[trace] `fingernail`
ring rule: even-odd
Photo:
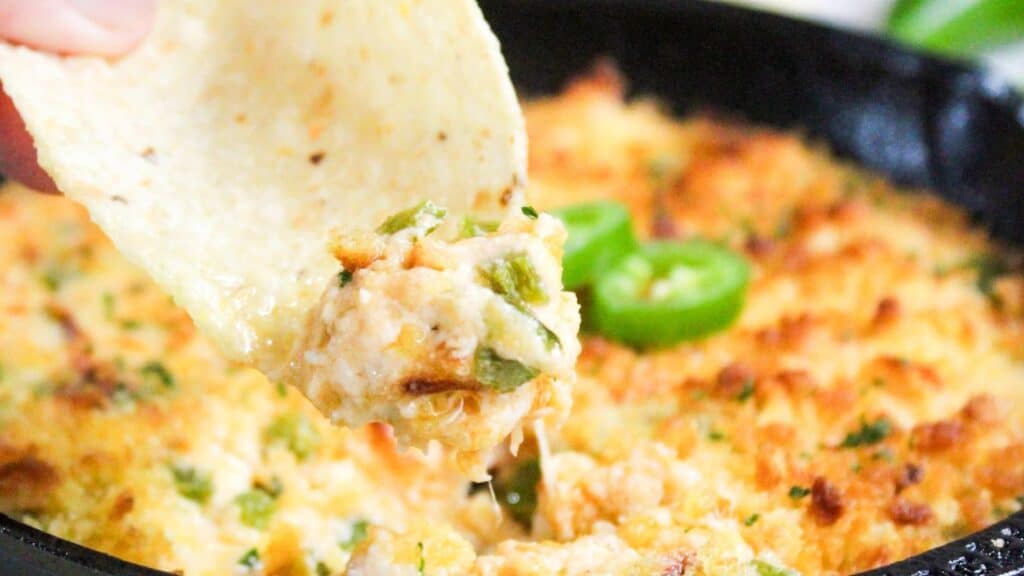
[[[145,36],[151,27],[156,7],[156,0],[65,0],[67,6],[108,34],[112,52],[125,52],[139,43]]]

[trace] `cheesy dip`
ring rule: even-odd
[[[337,429],[297,392],[222,359],[180,310],[137,269],[129,265],[71,202],[9,186],[0,193],[0,511],[52,533],[135,562],[193,576],[236,574],[291,575],[719,575],[847,574],[889,563],[969,533],[1020,509],[1024,486],[1024,282],[1014,255],[995,244],[960,211],[929,195],[900,190],[796,136],[707,117],[674,120],[651,101],[624,102],[615,77],[605,72],[574,83],[564,94],[525,105],[530,136],[531,203],[542,211],[597,200],[615,200],[627,206],[639,238],[708,239],[727,246],[750,263],[750,281],[744,306],[730,328],[697,340],[645,352],[584,332],[569,416],[561,428],[527,433],[515,457],[501,448],[490,458],[491,483],[471,483],[439,449],[399,450],[393,431],[383,424]]]
[[[296,346],[285,379],[299,388],[332,422],[353,427],[372,422],[389,422],[401,446],[425,447],[433,439],[451,450],[473,478],[487,480],[486,461],[489,451],[514,432],[513,451],[523,439],[522,429],[536,422],[560,423],[568,412],[578,344],[579,314],[574,294],[561,291],[561,256],[566,230],[553,216],[514,214],[500,224],[463,221],[456,241],[444,241],[445,211],[428,201],[392,216],[374,233],[347,234],[337,240],[335,254],[343,267],[337,278],[332,280]]]

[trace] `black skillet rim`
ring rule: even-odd
[[[613,17],[628,11],[717,20],[746,21],[754,18],[761,26],[778,28],[803,37],[826,39],[833,44],[858,48],[869,54],[883,55],[890,63],[889,74],[913,76],[915,81],[932,86],[954,84],[1020,125],[1024,125],[1024,100],[1009,84],[990,73],[963,64],[916,53],[883,40],[746,8],[701,1],[669,0],[480,0],[492,24],[497,13],[521,10],[574,12],[584,8]],[[916,576],[974,574],[1024,575],[1024,513],[1018,513],[984,530],[891,565],[864,573],[868,576]],[[75,576],[119,575],[124,576],[167,576],[164,572],[142,567],[56,537],[0,514],[0,574],[65,574]],[[553,86],[528,87],[527,91],[547,91]],[[943,189],[945,182],[917,182]],[[514,78],[516,74],[515,63],[510,60]],[[1018,236],[1019,231],[1009,230],[1010,236]]]

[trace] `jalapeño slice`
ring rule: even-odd
[[[594,287],[594,321],[598,332],[630,345],[640,347],[663,347],[685,340],[698,338],[727,327],[736,319],[743,305],[751,269],[745,259],[724,247],[703,240],[692,240],[684,242],[652,242],[642,246],[599,277]]]
[[[563,260],[563,283],[566,289],[572,290],[593,282],[601,272],[635,249],[637,243],[633,232],[628,209],[620,203],[605,201],[569,206],[550,212],[564,223],[568,231],[568,238],[565,245]]]

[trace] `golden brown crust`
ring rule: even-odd
[[[232,571],[248,548],[256,548],[268,563],[290,570],[295,554],[308,554],[340,574],[349,555],[338,546],[358,518],[371,522],[370,532],[426,521],[473,545],[477,566],[501,560],[497,574],[514,576],[558,558],[578,561],[614,549],[614,559],[635,558],[634,573],[695,575],[744,572],[754,554],[808,574],[857,572],[906,557],[975,530],[1019,509],[1024,487],[1024,389],[1024,274],[998,277],[990,294],[979,287],[977,259],[1001,250],[961,212],[934,198],[897,190],[881,179],[844,165],[798,135],[777,133],[707,117],[675,122],[651,102],[621,103],[621,83],[609,77],[581,79],[562,97],[529,104],[532,203],[540,209],[598,198],[620,200],[633,210],[638,235],[710,236],[748,256],[754,271],[742,318],[725,334],[645,354],[597,336],[584,337],[572,414],[561,431],[548,430],[551,451],[532,532],[508,518],[496,529],[488,491],[476,489],[436,458],[402,452],[387,427],[374,424],[356,432],[331,428],[298,396],[219,359],[180,310],[118,256],[78,210],[60,199],[0,192],[0,463],[43,462],[13,465],[7,482],[23,487],[16,498],[0,487],[0,508],[64,536],[127,558],[193,573]],[[260,481],[271,488],[275,475],[284,488],[269,527],[260,531],[240,524],[234,498]],[[319,447],[300,462],[283,442],[265,442],[265,429],[279,417],[304,415],[319,435]],[[214,496],[201,506],[177,493],[169,468],[176,465],[213,473]],[[158,359],[176,379],[165,391],[140,367]],[[536,442],[526,438],[518,462],[537,454]],[[416,555],[415,538],[403,550]]]

